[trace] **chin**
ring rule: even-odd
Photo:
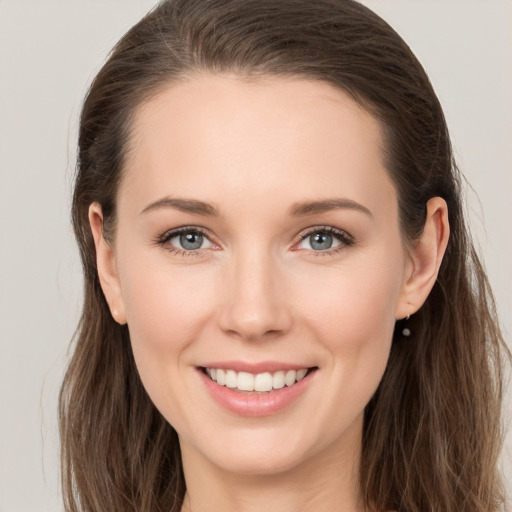
[[[185,442],[181,442],[183,458],[194,457],[196,461],[205,460],[222,471],[233,474],[252,476],[271,476],[297,470],[310,464],[320,452],[324,451],[330,445],[326,438],[322,439],[297,429],[284,431],[275,427],[238,430],[225,436],[217,436],[213,441],[211,435],[203,437],[204,442],[199,443],[193,447]]]
[[[237,450],[237,453],[226,453],[216,465],[226,472],[241,475],[259,477],[276,475],[292,471],[298,468],[306,462],[307,458],[304,453],[300,453],[298,450],[293,452],[274,452],[269,453],[258,450]]]

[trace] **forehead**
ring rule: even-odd
[[[293,199],[300,200],[307,190],[309,195],[319,197],[332,195],[334,186],[339,186],[338,192],[358,200],[363,191],[366,196],[382,194],[385,186],[393,199],[394,191],[384,166],[381,128],[377,120],[344,92],[324,82],[297,78],[265,77],[250,80],[236,75],[210,75],[204,74],[169,86],[139,108],[134,117],[129,157],[121,187],[130,193],[131,198],[141,202],[155,200],[155,195],[178,194],[216,202],[218,195],[235,200],[250,197],[256,200],[276,191],[285,192]]]

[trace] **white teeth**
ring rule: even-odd
[[[236,372],[233,370],[227,370],[211,368],[207,368],[206,372],[209,377],[220,385],[233,389],[249,392],[253,391],[260,392],[268,392],[274,389],[281,389],[286,386],[291,386],[297,382],[301,381],[306,375],[309,369],[305,368],[299,370],[277,371],[273,373],[266,372],[255,375],[247,372]]]
[[[217,369],[216,372],[216,382],[220,385],[225,385],[225,374],[224,370],[220,369]]]
[[[301,369],[297,371],[297,378],[296,376],[297,382],[298,382],[304,378],[307,372],[307,369]]]
[[[274,372],[272,387],[275,389],[280,389],[284,387],[285,385],[285,375],[284,371],[279,371],[275,373]]]
[[[237,384],[237,388],[242,391],[253,391],[254,389],[254,375],[251,374],[246,372],[240,372],[238,373]]]
[[[225,373],[225,383],[226,387],[231,388],[236,388],[237,386],[237,374],[235,371],[231,370],[227,370]]]
[[[285,382],[286,386],[290,386],[294,384],[296,381],[297,372],[294,370],[290,370],[286,372],[285,377]]]
[[[262,373],[256,375],[254,381],[254,390],[259,392],[263,392],[272,390],[273,385],[273,381],[271,373]]]

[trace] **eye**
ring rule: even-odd
[[[180,249],[189,251],[202,249],[210,247],[212,245],[208,238],[200,232],[194,231],[187,231],[176,235],[169,238],[168,243]]]
[[[216,247],[204,232],[198,228],[192,227],[183,227],[165,233],[157,239],[157,243],[171,252],[181,255],[192,255],[196,254],[200,251]]]
[[[351,236],[344,232],[331,227],[325,227],[321,228],[314,228],[302,235],[302,239],[297,246],[298,249],[304,249],[317,252],[327,252],[333,249],[339,249],[353,244],[353,240]]]

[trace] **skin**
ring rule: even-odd
[[[364,409],[379,384],[387,362],[395,321],[419,310],[435,281],[449,235],[446,204],[440,197],[429,200],[426,225],[420,241],[406,244],[400,232],[396,191],[383,163],[383,142],[378,122],[344,93],[327,84],[300,79],[266,77],[251,81],[235,75],[203,75],[172,85],[139,108],[134,121],[129,158],[118,194],[118,218],[114,243],[108,244],[101,234],[102,212],[98,203],[90,206],[90,222],[96,244],[99,276],[114,318],[120,323],[128,323],[134,355],[141,379],[152,401],[179,434],[187,486],[184,511],[260,511],[270,504],[279,511],[359,511],[357,477]],[[318,368],[300,397],[280,412],[263,417],[242,417],[224,409],[209,396],[196,369],[207,361],[284,362]],[[179,246],[179,238],[157,243],[167,231],[184,226],[201,227],[209,234],[201,248],[192,255]],[[206,202],[219,211],[216,216],[184,211],[171,205],[147,208],[163,198],[184,198]],[[314,250],[309,235],[329,227],[350,235],[351,244],[335,238],[331,249]],[[328,199],[343,199],[352,205],[292,216],[294,204]]]

